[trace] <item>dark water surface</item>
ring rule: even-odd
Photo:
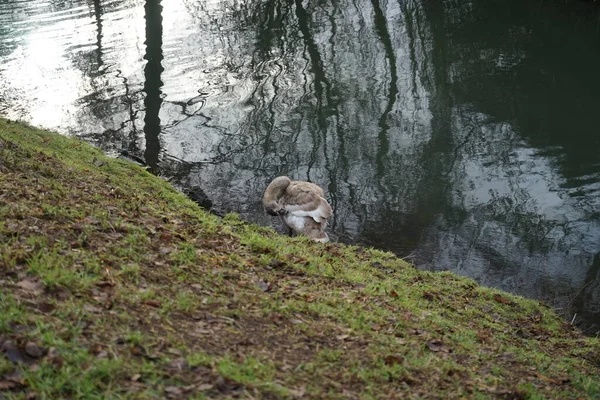
[[[123,148],[146,158],[153,170],[183,188],[197,186],[204,190],[218,211],[235,211],[254,223],[277,225],[278,220],[264,215],[258,201],[271,178],[283,174],[317,183],[327,189],[335,214],[331,224],[331,237],[345,242],[366,244],[396,252],[424,269],[451,270],[485,284],[548,302],[593,334],[600,329],[600,9],[576,2],[488,0],[454,2],[358,0],[311,1],[147,0],[25,0],[0,2],[0,114],[83,138],[114,155]]]

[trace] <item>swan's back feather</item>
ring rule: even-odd
[[[327,235],[324,231],[327,225],[327,220],[333,213],[330,205],[324,197],[324,192],[322,188],[310,182],[296,181],[292,181],[285,177],[276,177],[267,188],[263,197],[263,205],[266,211],[272,215],[281,215],[284,223],[291,229],[297,233],[303,234],[317,241],[326,242],[329,240]]]
[[[294,181],[288,186],[284,195],[281,200],[283,208],[289,213],[300,216],[310,217],[319,223],[326,223],[326,220],[332,215],[332,211],[331,207],[324,197],[324,190],[317,185],[307,182]]]

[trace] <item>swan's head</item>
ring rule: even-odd
[[[262,203],[265,210],[268,214],[273,215],[280,215],[281,209],[281,205],[279,204],[279,200],[284,194],[291,181],[288,177],[284,176],[280,176],[276,178],[269,184],[264,193]]]

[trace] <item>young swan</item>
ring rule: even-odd
[[[332,208],[325,199],[323,189],[312,183],[300,181],[291,181],[287,176],[281,176],[276,178],[269,184],[264,193],[262,203],[265,210],[268,214],[281,217],[290,234],[294,232],[304,235],[318,242],[328,242],[329,238],[325,231],[327,220],[332,214]]]

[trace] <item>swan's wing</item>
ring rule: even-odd
[[[317,195],[324,198],[324,193],[323,189],[319,186],[315,184],[309,182],[301,181],[292,181],[286,189],[286,194],[293,196],[302,193],[312,193]]]
[[[310,217],[319,223],[325,223],[327,219],[332,215],[332,211],[331,207],[325,199],[323,190],[316,185],[306,182],[293,182],[287,189],[283,201],[283,207],[287,212],[300,217]]]
[[[286,226],[295,232],[306,236],[318,242],[326,242],[330,240],[324,230],[327,224],[317,222],[313,219],[309,217],[305,217],[297,216],[292,213],[287,213],[282,218]]]

